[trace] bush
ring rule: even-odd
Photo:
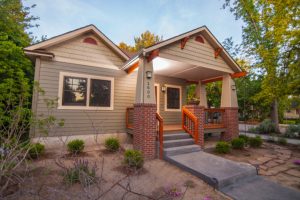
[[[219,153],[225,154],[230,152],[231,148],[230,144],[226,142],[222,141],[218,142],[217,143],[215,149],[216,152]]]
[[[72,185],[73,184],[78,182],[82,184],[83,186],[87,186],[94,182],[95,181],[96,171],[96,165],[93,167],[89,167],[89,162],[86,160],[75,160],[74,164],[70,168],[66,168],[64,175],[64,181],[67,183]]]
[[[255,128],[256,132],[260,134],[267,134],[274,133],[275,131],[275,125],[270,119],[266,119],[258,125],[259,126]]]
[[[127,166],[132,168],[136,168],[137,169],[142,167],[144,163],[144,160],[143,155],[140,151],[136,150],[126,150],[124,156],[125,156],[124,161]]]
[[[253,138],[249,138],[249,145],[252,147],[260,147],[262,145],[263,141],[261,137],[259,136],[257,136]]]
[[[36,144],[29,144],[28,156],[33,159],[37,158],[39,156],[43,153],[44,153],[45,149],[45,146],[43,144],[39,143],[34,143]]]
[[[70,140],[72,141],[68,142],[67,147],[69,152],[73,154],[78,154],[82,152],[85,146],[84,145],[84,141],[79,139],[74,139],[76,140]]]
[[[277,142],[279,143],[277,144],[283,145],[287,145],[287,140],[284,138],[278,138]]]
[[[243,139],[246,145],[247,143],[248,145],[249,137],[245,135],[244,135],[239,135],[239,138]]]
[[[300,135],[300,124],[298,125],[289,125],[286,131],[285,136],[288,137],[292,138],[299,137]]]
[[[245,145],[245,140],[241,138],[235,138],[231,141],[231,145],[233,149],[243,149]]]
[[[105,141],[105,145],[106,149],[112,152],[114,152],[118,151],[120,147],[120,143],[118,139],[116,138],[111,137],[111,138],[106,139]]]

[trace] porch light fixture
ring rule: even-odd
[[[166,90],[166,86],[162,86],[161,89],[162,92],[165,92]]]
[[[152,71],[146,71],[146,77],[147,79],[151,79],[152,77]]]
[[[236,90],[236,86],[234,85],[232,85],[231,88],[232,90]]]

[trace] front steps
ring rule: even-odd
[[[182,131],[179,131],[175,132],[164,134],[164,143],[163,141],[164,151],[163,149],[164,158],[171,156],[179,155],[188,153],[201,151],[201,150],[200,146],[195,144],[194,141],[194,139],[190,137],[190,135]]]

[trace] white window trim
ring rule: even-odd
[[[157,87],[157,106],[156,104],[157,108],[157,113],[160,113],[160,91],[161,87],[160,89],[160,84],[156,83],[153,85]]]
[[[59,75],[59,79],[58,98],[58,109],[78,110],[113,110],[114,108],[114,79],[113,77],[99,76],[95,76],[86,74],[82,74],[66,72],[60,72]],[[64,78],[66,76],[68,76],[82,78],[86,78],[87,80],[87,89],[86,106],[66,106],[62,105],[62,97]],[[111,90],[110,107],[95,107],[89,106],[90,94],[90,80],[92,79],[107,80],[111,81]]]
[[[173,85],[165,84],[166,89],[165,94],[165,111],[178,112],[180,112],[182,107],[182,87],[178,85]],[[180,96],[180,100],[179,100],[180,102],[179,109],[168,109],[167,106],[167,90],[168,86],[170,88],[178,88],[179,90]]]

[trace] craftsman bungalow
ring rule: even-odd
[[[235,85],[233,79],[246,75],[245,74],[212,34],[205,26],[190,31],[143,49],[131,58],[93,25],[88,26],[60,35],[25,48],[25,53],[35,62],[35,79],[45,91],[45,97],[34,92],[32,109],[37,116],[48,113],[48,109],[42,99],[59,97],[57,105],[51,112],[57,117],[65,119],[65,125],[48,136],[58,136],[79,135],[91,136],[95,134],[121,134],[132,133],[134,147],[143,151],[146,157],[151,158],[156,156],[156,143],[160,147],[158,152],[162,155],[164,129],[179,128],[190,134],[195,144],[204,148],[204,132],[219,131],[222,139],[229,140],[238,135],[238,109]],[[214,81],[222,81],[221,108],[207,109],[205,84]],[[200,101],[199,105],[187,105],[186,94],[186,87],[190,84],[197,84],[196,94]],[[40,134],[37,129],[32,128],[31,132],[36,136]]]

